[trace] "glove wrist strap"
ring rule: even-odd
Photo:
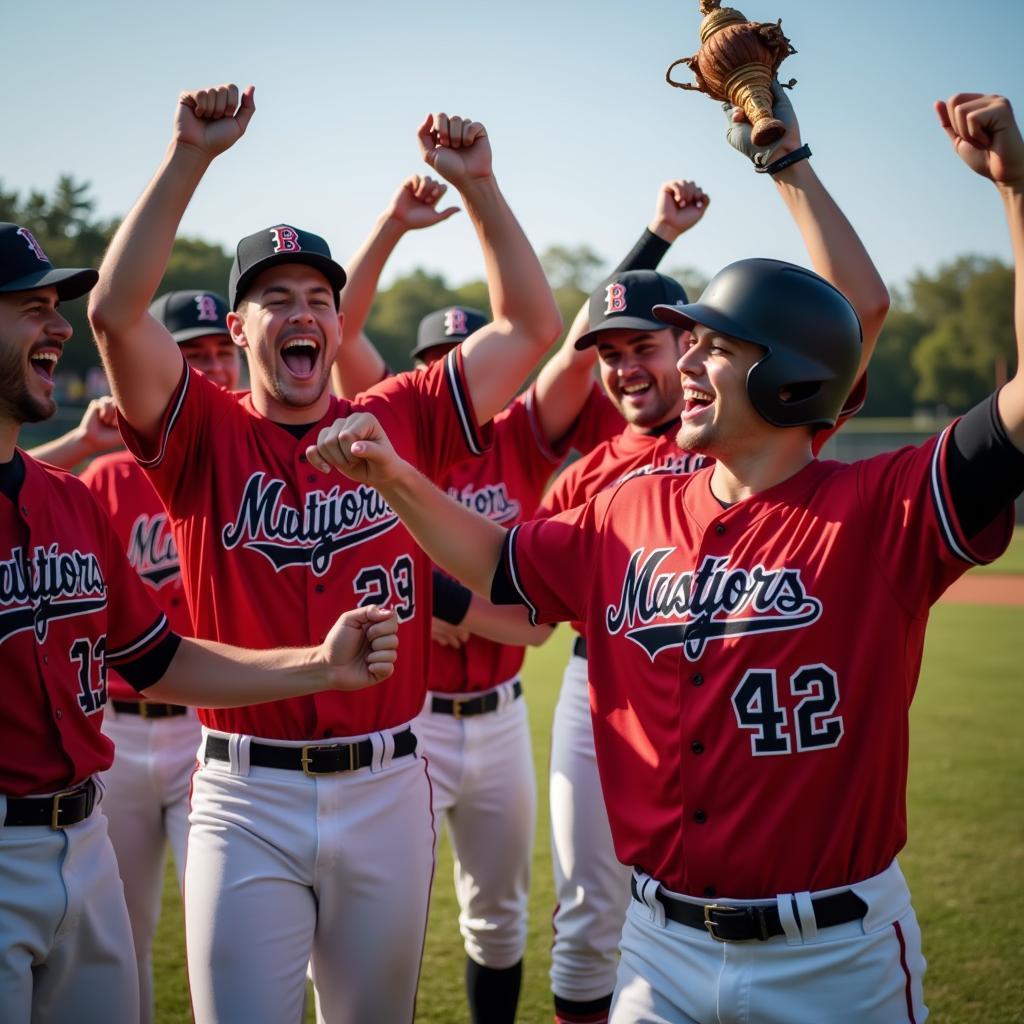
[[[806,159],[813,154],[808,144],[803,144],[802,146],[785,155],[771,163],[763,167],[755,167],[757,173],[774,175],[800,161]]]

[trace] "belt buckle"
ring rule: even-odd
[[[704,906],[704,926],[714,940],[724,943],[729,941],[717,933],[716,929],[720,924],[710,916],[717,911],[734,911],[736,908],[724,905],[712,904],[708,904]]]
[[[719,922],[713,919],[711,915],[716,912],[737,915],[756,925],[757,933],[749,938],[766,941],[771,937],[767,927],[763,908],[755,906],[742,907],[713,904],[704,905],[704,925],[714,940],[725,943],[732,941],[746,941],[742,939],[731,939],[720,936],[715,929],[725,922]]]
[[[301,747],[301,765],[303,773],[311,778],[319,775],[334,774],[336,771],[331,771],[319,772],[311,769],[312,761],[309,753],[312,751],[337,749],[337,745],[331,744],[308,744]]]
[[[462,712],[462,707],[463,701],[455,698],[452,699],[452,716],[456,719],[460,719],[463,717]]]
[[[150,718],[150,710],[145,700],[139,701],[139,717],[145,720]]]
[[[354,771],[362,766],[358,756],[358,746],[355,742],[350,744],[312,744],[304,745],[301,749],[301,766],[305,775],[312,777],[349,771]],[[312,760],[310,752],[319,750],[338,751],[341,762],[337,768],[322,771],[311,770]],[[347,754],[347,764],[344,763],[344,754]]]
[[[62,812],[61,805],[61,800],[67,797],[75,796],[80,794],[81,790],[71,790],[55,794],[52,799],[52,805],[50,825],[51,829],[56,830],[61,830],[68,827],[58,821]]]

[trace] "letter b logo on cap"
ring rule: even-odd
[[[623,312],[626,308],[626,287],[617,281],[606,286],[606,299],[605,314],[608,315],[615,313]]]
[[[194,297],[197,309],[197,321],[203,321],[216,322],[218,318],[216,303],[213,297],[208,294],[202,294]]]
[[[270,229],[274,244],[274,252],[279,253],[298,252],[302,250],[299,244],[297,232],[293,228],[286,226],[279,226]]]
[[[454,308],[447,311],[444,318],[445,336],[464,335],[467,333],[467,317],[464,310],[458,308]]]
[[[36,257],[43,262],[49,263],[48,258],[40,245],[33,235],[28,229],[22,227],[17,230],[17,235],[23,238],[23,239]]]

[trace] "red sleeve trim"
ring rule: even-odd
[[[171,631],[166,615],[162,614],[142,633],[126,644],[116,648],[108,649],[106,658],[109,665],[119,668],[136,660],[143,658],[162,642]]]
[[[993,560],[966,536],[957,517],[950,489],[947,468],[947,453],[955,421],[942,431],[937,440],[932,455],[929,475],[932,495],[941,535],[950,551],[958,558],[973,565],[986,564]],[[989,531],[982,530],[978,539],[984,538]]]
[[[127,445],[139,464],[145,468],[154,468],[159,466],[165,456],[170,433],[181,412],[188,389],[191,376],[189,365],[184,360],[181,379],[168,405],[154,446],[148,445],[123,418],[118,410],[118,421]],[[149,458],[148,453],[155,446],[156,454]]]
[[[531,624],[538,625],[538,611],[527,594],[518,567],[516,553],[516,546],[520,525],[516,525],[508,533],[503,551],[502,563],[506,576],[519,600],[528,610]]]
[[[460,350],[457,346],[445,358],[445,375],[449,390],[468,450],[474,455],[480,455],[490,447],[491,439],[489,426],[482,431],[478,426],[469,391],[465,381],[463,362]]]

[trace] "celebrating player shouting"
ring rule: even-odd
[[[616,857],[600,792],[587,682],[587,648],[582,623],[574,624],[580,632],[565,672],[553,723],[550,776],[552,854],[556,891],[551,978],[558,1024],[601,1024],[610,1006],[618,959],[618,940],[629,899],[628,870]],[[685,474],[708,464],[705,453],[680,450],[676,436],[685,398],[676,366],[686,338],[685,327],[664,325],[653,313],[654,305],[687,300],[676,282],[651,270],[615,273],[594,292],[589,302],[589,323],[574,339],[576,347],[597,352],[600,375],[607,394],[627,422],[625,429],[572,464],[551,487],[537,515],[543,518],[581,504],[631,475],[654,473]],[[727,111],[729,143],[760,167],[768,160],[786,162],[769,175],[803,237],[812,267],[848,297],[863,325],[860,380],[844,403],[839,422],[856,412],[863,400],[866,368],[888,308],[888,292],[859,238],[806,159],[793,161],[790,155],[807,154],[789,97],[777,88],[775,111],[788,130],[771,151],[753,148],[749,122]],[[831,432],[822,429],[813,438],[816,452]]]
[[[168,156],[119,231],[104,262],[90,314],[129,439],[169,511],[182,564],[182,576],[198,635],[270,646],[318,639],[341,607],[386,600],[397,611],[405,657],[387,692],[347,699],[332,694],[225,712],[200,712],[207,731],[194,784],[184,895],[190,986],[196,1021],[291,1021],[300,1015],[309,955],[323,1014],[330,1022],[405,1022],[412,1017],[433,866],[434,831],[428,780],[409,723],[422,707],[430,615],[430,564],[377,493],[363,485],[324,481],[306,464],[305,448],[326,425],[360,407],[383,419],[408,457],[432,476],[486,446],[485,424],[504,406],[560,330],[559,315],[538,262],[494,181],[487,132],[476,122],[435,113],[418,127],[423,159],[458,189],[481,240],[495,320],[427,372],[390,378],[362,396],[358,407],[332,396],[327,386],[342,327],[336,303],[346,276],[321,237],[282,223],[255,233],[238,243],[229,286],[229,329],[249,359],[252,393],[232,397],[187,369],[168,331],[147,313],[185,207],[211,161],[241,138],[254,113],[253,91],[224,87],[181,95]]]
[[[848,465],[814,458],[813,430],[833,424],[862,358],[860,323],[845,296],[809,270],[771,260],[745,260],[721,270],[697,303],[658,307],[658,316],[694,332],[678,363],[684,391],[679,447],[716,458],[714,466],[688,476],[636,475],[576,509],[506,531],[454,504],[394,454],[378,424],[363,414],[324,434],[310,458],[378,487],[436,561],[481,593],[526,604],[539,620],[586,620],[597,751],[616,852],[635,869],[610,1020],[616,1023],[742,1020],[771,1024],[924,1021],[920,931],[895,857],[904,844],[909,705],[916,687],[929,608],[956,577],[1005,550],[1013,525],[1012,502],[1024,486],[1024,142],[1003,97],[959,93],[937,110],[960,158],[996,185],[1006,208],[1017,269],[1015,302],[1018,368],[1011,382],[927,443]],[[858,629],[849,627],[849,608],[858,608]]]
[[[4,222],[0,229],[0,655],[5,675],[5,713],[0,718],[0,1003],[3,1021],[90,1024],[139,1020],[139,984],[122,887],[103,815],[94,812],[103,792],[94,777],[112,764],[113,745],[101,732],[109,669],[116,668],[132,689],[158,701],[223,706],[288,698],[329,688],[365,687],[391,675],[397,645],[395,616],[371,607],[343,614],[319,648],[281,651],[240,651],[221,644],[180,638],[131,568],[111,523],[80,481],[17,450],[21,425],[53,416],[54,371],[72,330],[57,305],[85,294],[97,279],[95,270],[55,270],[29,230]]]

